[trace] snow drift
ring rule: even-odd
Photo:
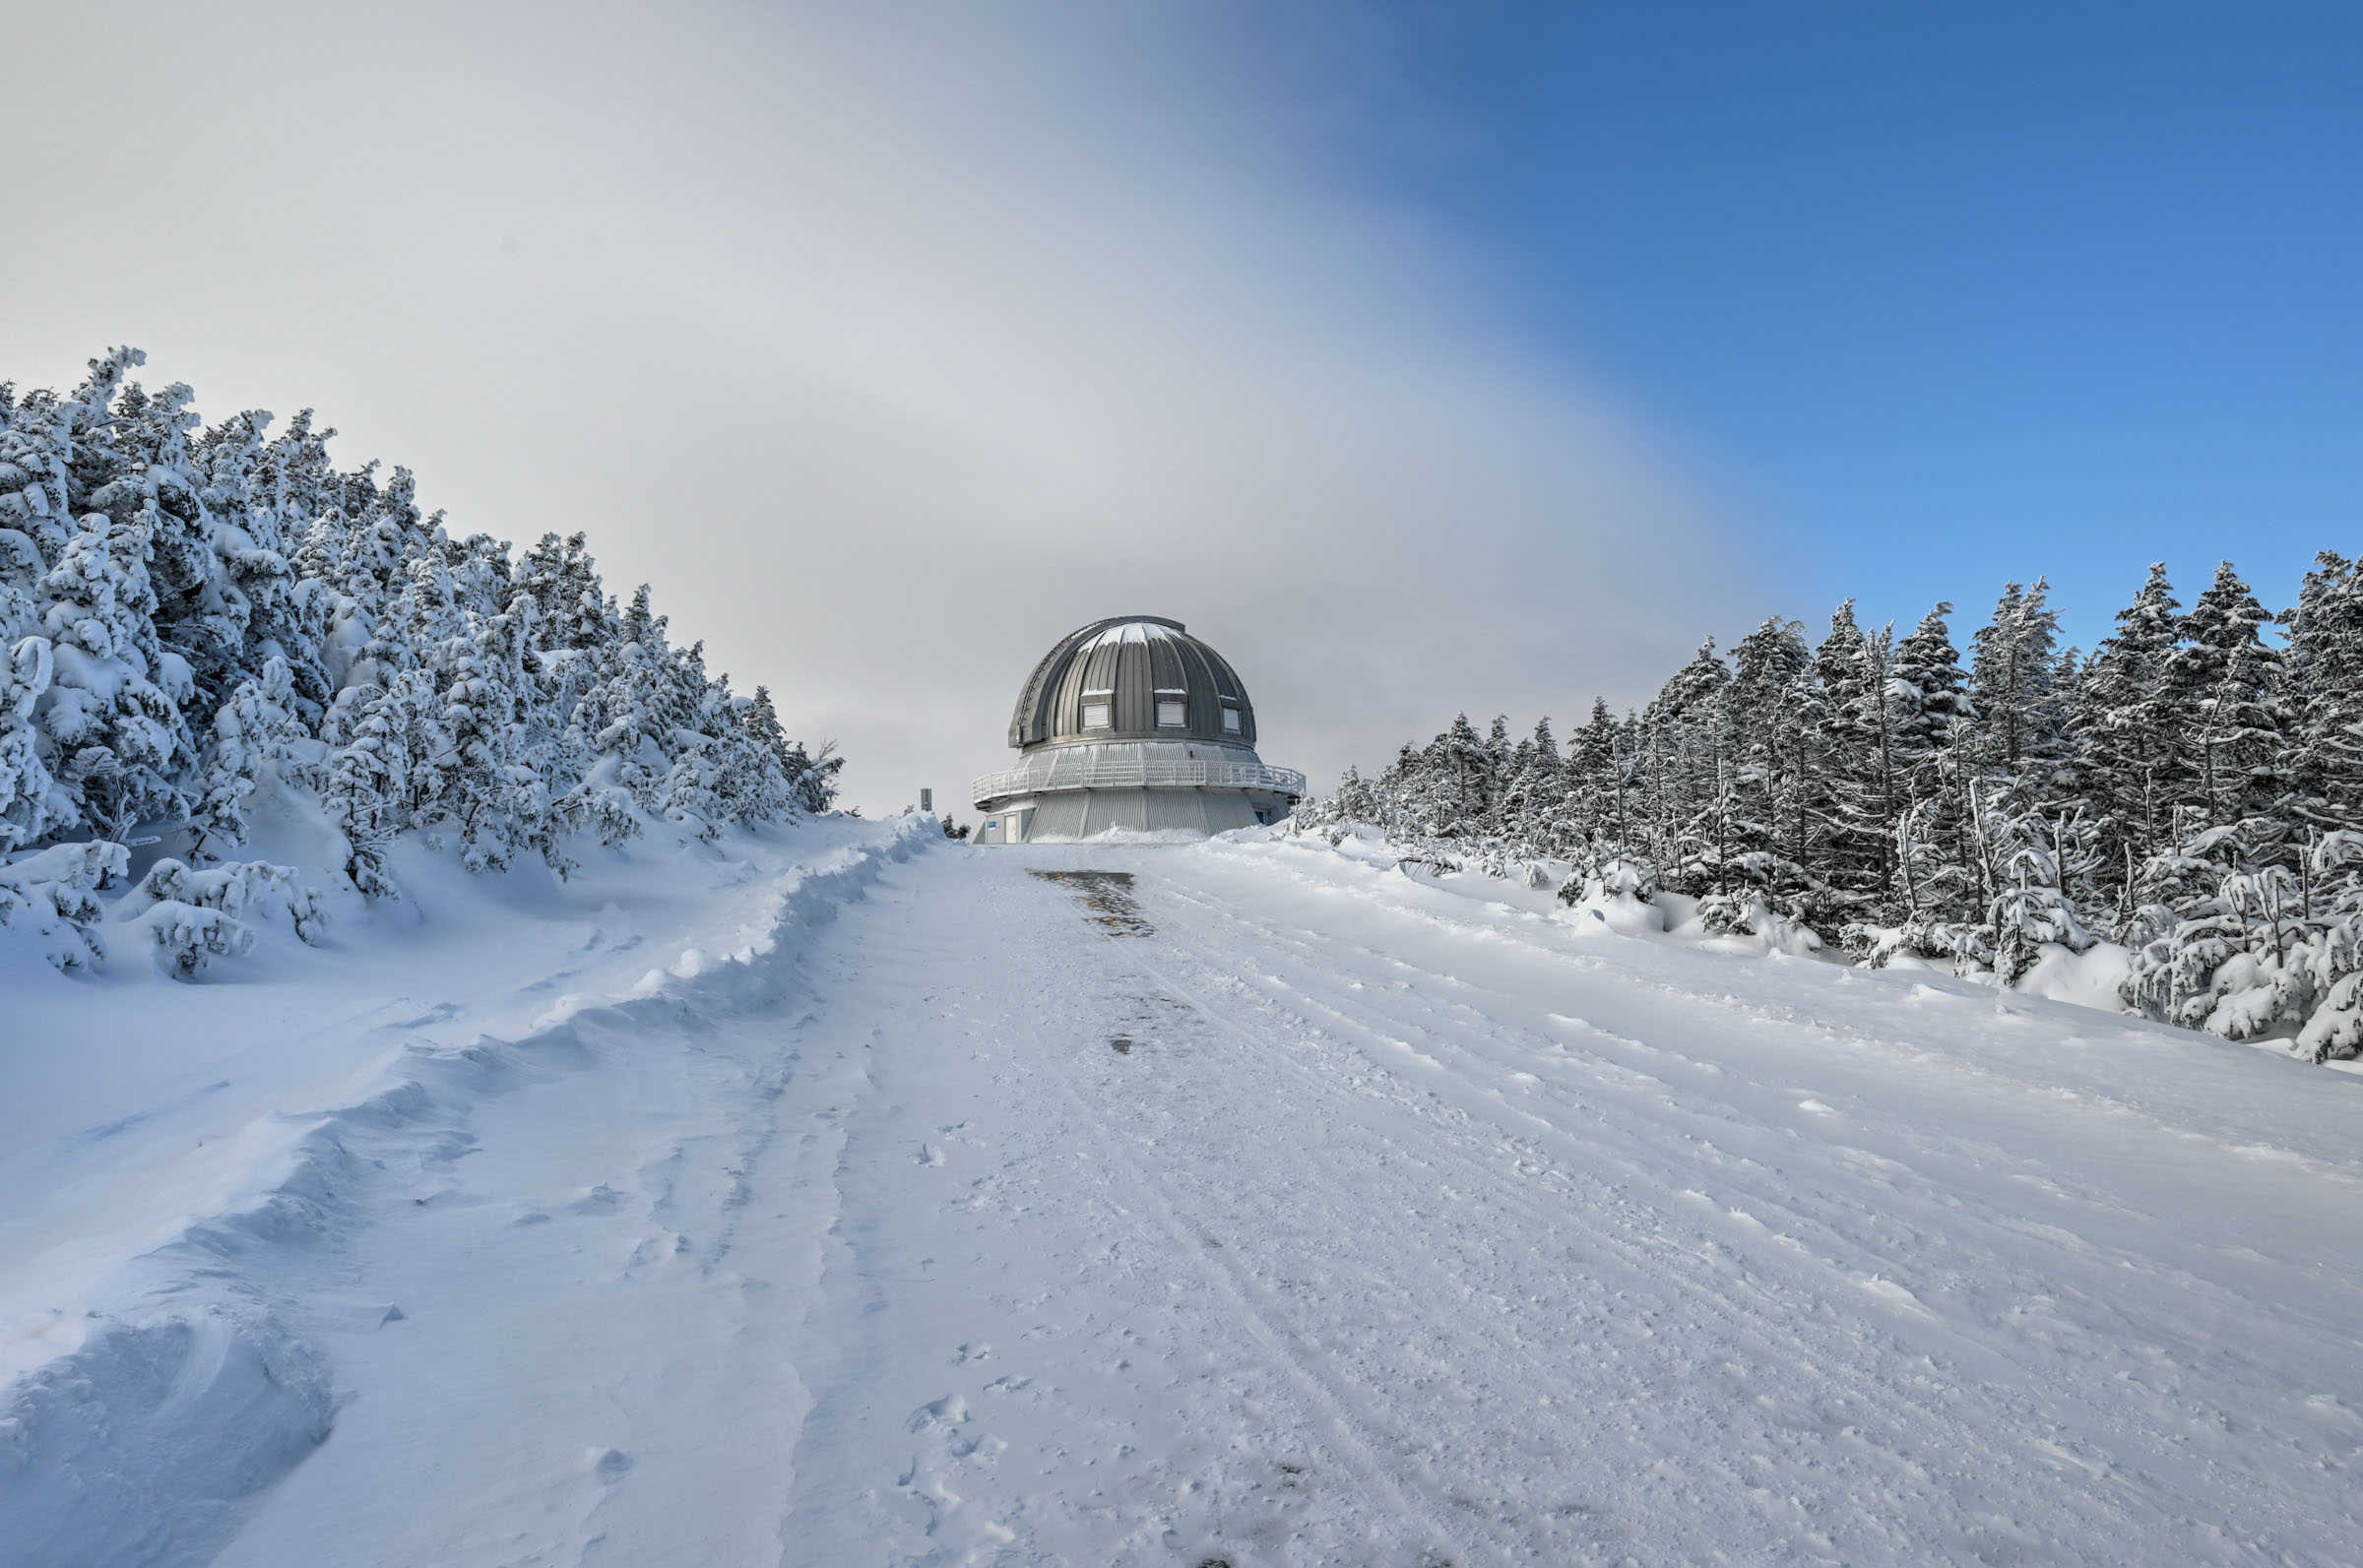
[[[773,1006],[794,985],[801,942],[890,862],[941,839],[935,819],[912,817],[876,828],[816,822],[776,843],[731,835],[706,863],[726,896],[696,917],[725,923],[707,934],[673,931],[674,956],[652,969],[643,942],[623,944],[601,988],[532,1000],[539,1020],[518,1034],[398,1046],[359,1096],[325,1112],[283,1112],[240,1134],[260,1154],[257,1169],[182,1173],[197,1190],[222,1183],[238,1196],[95,1280],[59,1272],[55,1286],[89,1289],[90,1305],[52,1320],[39,1341],[59,1352],[22,1372],[0,1408],[0,1531],[10,1562],[202,1563],[228,1537],[259,1496],[327,1437],[336,1419],[334,1368],[291,1326],[290,1303],[313,1302],[364,1211],[358,1195],[384,1181],[395,1152],[429,1147],[454,1160],[469,1150],[471,1109],[485,1098],[574,1066],[587,1027],[625,1035],[668,1021]],[[19,994],[15,1021],[89,1032],[91,998],[61,976],[40,997]],[[190,1061],[166,1061],[150,1093],[165,1097],[193,1064],[210,1073],[230,1058],[252,1059],[248,1041],[212,1036],[198,1024],[184,1042]],[[519,912],[479,899],[473,912],[455,897],[454,931],[517,951]],[[32,1196],[15,1185],[39,1169],[72,1166],[72,1136],[7,1162],[12,1210]],[[498,957],[480,955],[443,980],[514,995],[518,973]],[[705,879],[661,863],[636,867],[630,879],[664,885],[675,906]],[[44,1258],[22,1258],[11,1295],[21,1299]],[[351,1309],[399,1319],[399,1302],[363,1301]],[[314,1020],[282,1017],[278,1027],[310,1033]],[[586,892],[615,892],[594,875]],[[236,1028],[236,1008],[213,1016]],[[454,1018],[472,1009],[446,997]],[[467,880],[442,889],[464,897]]]

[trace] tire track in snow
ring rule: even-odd
[[[1521,1035],[1516,1026],[1460,1001],[1472,988],[1459,977],[1429,971],[1424,976],[1452,1000],[1438,1003],[1434,995],[1407,997],[1402,992],[1347,989],[1334,976],[1369,967],[1372,957],[1382,957],[1367,947],[1348,957],[1333,951],[1347,940],[1310,922],[1294,922],[1285,927],[1245,914],[1207,890],[1202,878],[1194,891],[1160,884],[1159,894],[1171,893],[1192,909],[1237,927],[1212,949],[1201,949],[1197,957],[1210,968],[1222,968],[1225,954],[1243,949],[1262,954],[1291,953],[1321,976],[1314,986],[1327,992],[1328,1000],[1317,999],[1278,975],[1268,975],[1259,989],[1265,1004],[1297,1012],[1301,1022],[1311,1024],[1307,1009],[1337,1027],[1348,1027],[1347,1009],[1360,1010],[1347,1032],[1399,1039],[1407,1034],[1477,1083],[1500,1078],[1512,1059],[1501,1046]],[[2026,1455],[2038,1455],[2061,1471],[2080,1470],[2112,1479],[2125,1504],[2151,1520],[2180,1517],[2173,1484],[2162,1476],[2130,1473],[2088,1452],[2064,1461],[2062,1445],[2040,1434],[2059,1430],[2056,1420],[2047,1421],[2045,1408],[2007,1401],[2001,1409],[2027,1435],[2020,1446]],[[1960,1335],[1960,1323],[1941,1319],[1921,1304],[1915,1315],[1951,1334],[1972,1369],[1985,1362],[1987,1384],[2024,1384],[2038,1389],[2059,1366],[2009,1356],[2010,1346],[1998,1345],[1991,1333]],[[2243,1466],[2237,1474],[2213,1470],[2213,1483],[2225,1496],[2243,1496],[2257,1519],[2273,1518],[2276,1511],[2304,1505],[2279,1482],[2272,1461]],[[2243,1381],[2254,1375],[2270,1384],[2286,1376],[2286,1368],[2250,1361],[2234,1347],[2212,1346],[2206,1348],[2220,1363],[2213,1373]],[[2133,1423],[2144,1433],[2133,1445],[2159,1455],[2170,1453],[2180,1444],[2181,1411],[2161,1409],[2158,1418]],[[2219,1297],[2227,1307],[2240,1301],[2215,1284],[2168,1269],[2158,1283],[2204,1297]],[[1917,1250],[1935,1242],[1959,1251],[1952,1233],[1958,1227],[1958,1215],[1938,1216],[1942,1223],[1900,1238],[1904,1245]],[[2007,1233],[2022,1249],[2030,1239],[2025,1226],[2012,1226],[2009,1216],[1986,1208],[1977,1216],[1992,1237]],[[1472,1111],[1491,1116],[1529,1115],[1509,1102],[1511,1097],[1481,1091],[1468,1103]],[[2103,1417],[2093,1412],[2080,1421],[2087,1434],[2122,1452],[2126,1445],[2108,1435],[2127,1411]],[[2180,1376],[2171,1365],[2147,1368],[2157,1376],[2153,1393],[2161,1407],[2168,1406],[2180,1384]],[[2110,1308],[2099,1293],[2073,1304],[2104,1314],[2103,1327],[2142,1328]],[[2094,1343],[2102,1367],[2115,1354],[2121,1377],[2126,1357],[2088,1323],[2076,1337]],[[2136,1265],[2155,1274],[2159,1266],[2154,1258],[2138,1265],[2134,1254],[2090,1260],[2083,1272],[2098,1281],[2102,1267]],[[1784,1169],[1765,1169],[1762,1178],[1776,1188],[1794,1188],[1802,1173]],[[1932,1180],[1923,1180],[1918,1202],[1959,1203]],[[1706,1003],[1724,1002],[1727,1010],[1762,1019],[1764,1010],[1729,999],[1709,996]],[[1409,1025],[1395,1015],[1407,1008],[1428,1023]],[[1753,1216],[1735,1213],[1735,1219],[1756,1228],[1762,1225]],[[1401,1064],[1373,1057],[1373,1064],[1392,1070]],[[1855,1204],[1857,1213],[1877,1214],[1870,1204]],[[1823,1172],[1824,1181],[1843,1178],[1846,1172]],[[2186,1521],[2190,1530],[2202,1532],[2206,1528],[2198,1521]],[[1611,1041],[1639,1044],[1602,1031]],[[2061,1239],[2056,1235],[2044,1239],[2056,1249]],[[1830,1197],[1826,1191],[1815,1191],[1817,1201]],[[1630,1082],[1621,1082],[1618,1088],[1630,1091]],[[2122,1284],[2114,1294],[2125,1300]],[[2287,1455],[2302,1461],[2302,1451]],[[2103,1533],[2089,1538],[2113,1538]],[[1396,969],[1409,968],[1389,959]],[[2049,1414],[2063,1413],[2055,1405]],[[1994,1261],[1991,1252],[1980,1261]]]
[[[1900,1223],[1891,1206],[1817,1189],[1820,1218],[1795,1205],[1796,1173],[1716,1144],[1709,1131],[1688,1133],[1758,1210],[1784,1215],[1797,1232],[1820,1232],[1823,1245],[1853,1254],[1854,1279],[1875,1273],[1895,1245],[1957,1247],[1965,1223],[1983,1226],[1989,1247],[2046,1239],[2065,1254],[2059,1266],[2076,1265],[2107,1285],[2082,1298],[2092,1312],[2109,1313],[2108,1302],[2122,1294],[2120,1270],[2136,1269],[2200,1298],[2215,1311],[2238,1312],[2254,1297],[2243,1291],[2148,1253],[2095,1241],[2059,1226],[2030,1226],[2017,1215],[1980,1201],[1966,1176],[2007,1168],[2017,1180],[2044,1184],[2044,1165],[1951,1127],[1904,1129],[1909,1145],[1895,1150],[1921,1162],[1888,1159],[1864,1148],[1830,1145],[1843,1160],[1879,1171],[1881,1196],[1913,1205],[1919,1227],[1889,1240],[1878,1233]],[[1557,1041],[1457,999],[1440,1005],[1454,1016],[1450,1025],[1438,1018],[1439,1004],[1423,996],[1415,1004],[1437,1027],[1427,1031],[1438,1049],[1463,1053],[1482,1075],[1516,1069],[1499,1042],[1519,1039],[1548,1048]],[[1295,949],[1316,976],[1341,968],[1308,939],[1247,916],[1210,897],[1196,900],[1206,912],[1250,928],[1258,942]],[[1715,1100],[1728,1136],[1768,1129],[1738,1097],[1717,1090],[1729,1081],[1720,1069],[1689,1098]],[[2053,1192],[2101,1224],[2155,1226],[2152,1216],[2085,1193],[2072,1196],[2052,1185]],[[1681,1054],[1598,1028],[1583,1020],[1570,1020],[1616,1048],[1630,1048],[1652,1055]],[[1692,1124],[1701,1119],[1660,1080],[1646,1080],[1665,1091],[1656,1105]],[[1651,988],[1713,1008],[1756,1010],[1726,997],[1680,992],[1662,984]],[[2340,1334],[2351,1313],[2302,1316],[2307,1327],[2327,1335]],[[1861,1235],[1830,1229],[1825,1219],[1833,1207],[1861,1218]],[[1412,972],[1458,990],[1484,990],[1459,976],[1416,969]],[[2136,1125],[2180,1137],[2183,1131],[2136,1113]],[[1931,1286],[1957,1285],[1971,1274],[1959,1268]],[[2363,1311],[2363,1292],[2349,1288],[2355,1309]],[[1997,1075],[1982,1075],[2014,1090],[2023,1087]],[[1988,1340],[1977,1347],[1990,1354],[1998,1348]],[[1503,1004],[1514,1000],[1507,992],[1494,991]],[[1818,1127],[1813,1142],[1828,1143]]]
[[[1480,1159],[1457,1160],[1442,1152],[1455,1146],[1449,1118],[1415,1158],[1425,1170],[1458,1162],[1459,1168],[1441,1193],[1448,1204],[1476,1204],[1492,1215],[1511,1207],[1499,1194],[1517,1191],[1516,1183],[1503,1184],[1501,1170]],[[1677,1278],[1663,1272],[1666,1258],[1680,1251],[1654,1220],[1635,1222],[1629,1213],[1624,1223],[1605,1229],[1603,1237],[1626,1251],[1625,1269],[1651,1277],[1661,1293],[1672,1293]],[[1511,1364],[1522,1367],[1519,1377],[1502,1379],[1515,1387],[1552,1387],[1564,1382],[1564,1368],[1536,1367],[1517,1341],[1494,1336],[1458,1356],[1459,1363],[1497,1371]],[[1732,1342],[1753,1346],[1756,1359],[1797,1358],[1801,1348],[1770,1320],[1758,1317],[1749,1333],[1743,1323],[1723,1332]],[[1713,1541],[1684,1532],[1678,1511],[1646,1521],[1659,1550],[1692,1556],[1713,1551]],[[1276,1041],[1240,1026],[1228,1011],[1193,997],[1215,1025],[1239,1035],[1253,1059],[1283,1063],[1289,1053],[1273,1049]],[[1421,1216],[1420,1223],[1397,1233],[1395,1255],[1406,1260],[1436,1238],[1438,1216]],[[1455,1296],[1453,1266],[1438,1262],[1426,1286],[1425,1311],[1433,1312]],[[1303,1114],[1321,1098],[1325,1086],[1317,1076],[1302,1080],[1284,1098]],[[1550,1233],[1549,1218],[1537,1212],[1516,1214],[1513,1233],[1538,1235]],[[1715,1468],[1712,1456],[1685,1451],[1680,1462]],[[1404,1107],[1434,1115],[1419,1099],[1435,1096],[1423,1092],[1405,1098]],[[1169,971],[1150,968],[1169,987],[1191,994],[1173,980]],[[1300,1178],[1311,1185],[1323,1180],[1318,1170],[1306,1170]],[[1623,1238],[1629,1231],[1642,1238],[1637,1251]],[[1613,1205],[1625,1209],[1623,1194],[1612,1194]],[[1515,1550],[1514,1538],[1504,1537],[1503,1550]],[[1468,1324],[1453,1324],[1453,1332],[1471,1332]],[[1663,1539],[1671,1532],[1681,1543]],[[1219,964],[1210,973],[1227,973]]]
[[[1552,1167],[1564,1191],[1585,1195],[1556,1217],[1589,1218],[1588,1236],[1611,1252],[1628,1279],[1615,1295],[1623,1302],[1633,1283],[1644,1284],[1660,1302],[1691,1302],[1689,1312],[1674,1314],[1688,1332],[1742,1354],[1755,1366],[1824,1366],[1845,1361],[1864,1336],[1830,1338],[1848,1319],[1825,1325],[1827,1289],[1783,1297],[1771,1277],[1732,1280],[1721,1251],[1698,1252],[1686,1215],[1675,1204],[1651,1205],[1634,1197],[1658,1185],[1657,1175],[1641,1163],[1627,1161],[1618,1181],[1604,1188],[1576,1167]],[[1882,1496],[1889,1486],[1909,1490],[1924,1483],[1928,1473],[1904,1451],[1901,1435],[1927,1425],[1928,1414],[1919,1404],[1877,1382],[1826,1396],[1850,1407],[1846,1427],[1891,1433],[1886,1449],[1856,1456],[1894,1474],[1869,1491]],[[1448,1123],[1424,1148],[1421,1159],[1432,1167],[1459,1165],[1448,1196],[1457,1201],[1477,1200],[1494,1212],[1516,1206],[1501,1200],[1502,1172],[1483,1158],[1462,1153]],[[1686,1433],[1682,1442],[1665,1441],[1660,1451],[1672,1463],[1718,1471],[1732,1488],[1756,1490],[1755,1480],[1723,1466]],[[1421,1088],[1401,1097],[1404,1107],[1435,1115],[1428,1102],[1458,1097]],[[1515,1231],[1547,1234],[1554,1216],[1538,1209],[1519,1216]],[[1682,1532],[1681,1554],[1711,1554],[1715,1537]],[[1224,973],[1223,949],[1192,954],[1211,973]],[[1520,1347],[1494,1341],[1485,1353],[1495,1360],[1518,1359]],[[1320,1078],[1298,1067],[1307,1099],[1317,1095]],[[1964,1430],[1952,1445],[1966,1454],[1979,1446]],[[1749,1286],[1753,1301],[1738,1300],[1729,1291],[1736,1283]],[[1655,1532],[1682,1529],[1661,1516],[1649,1522]],[[1963,1539],[1981,1538],[1974,1521],[1963,1519]],[[1768,1451],[1780,1445],[1769,1435],[1758,1444],[1734,1446]],[[1552,1371],[1529,1374],[1537,1386],[1550,1386]],[[1381,1073],[1399,1077],[1399,1066],[1374,1060]],[[1454,1073],[1446,1066],[1440,1081],[1455,1090]],[[1245,1033],[1249,1043],[1268,1049],[1270,1042]],[[1862,1284],[1831,1271],[1851,1289]],[[1799,1324],[1822,1330],[1807,1338]],[[1984,1546],[2002,1547],[2006,1542],[1986,1537]],[[1598,1151],[1578,1145],[1578,1155]]]
[[[1411,1544],[1433,1548],[1442,1544],[1451,1554],[1429,1560],[1437,1568],[1468,1561],[1470,1552],[1411,1486],[1394,1474],[1368,1429],[1373,1419],[1323,1369],[1319,1349],[1303,1342],[1270,1312],[1259,1291],[1219,1243],[1209,1247],[1207,1229],[1186,1223],[1165,1193],[1166,1170],[1151,1171],[1122,1144],[1107,1134],[1102,1112],[1091,1105],[1065,1074],[1053,1074],[1054,1081],[1075,1109],[1079,1125],[1093,1129],[1105,1160],[1125,1172],[1139,1201],[1156,1216],[1178,1255],[1194,1258],[1197,1272],[1236,1307],[1241,1325],[1297,1385],[1310,1406],[1323,1413],[1335,1440],[1354,1458],[1352,1480],[1374,1521],[1392,1516],[1413,1523],[1426,1539]],[[1104,931],[1097,937],[1101,947],[1153,987],[1163,986],[1215,1028],[1230,1028],[1227,1022],[1138,958],[1136,948],[1140,933],[1116,934]]]

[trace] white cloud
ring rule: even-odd
[[[1605,400],[1523,346],[1489,301],[1488,262],[1411,210],[1345,195],[1317,172],[1400,95],[1380,91],[1368,39],[1340,41],[1314,114],[1194,12],[1007,9],[841,13],[484,8],[350,17],[161,7],[53,15],[21,80],[10,243],[0,249],[0,375],[60,382],[107,342],[142,343],[158,377],[195,382],[208,411],[312,403],[347,433],[342,456],[407,462],[459,527],[516,537],[586,529],[613,585],[652,579],[662,606],[743,684],[766,679],[799,731],[842,741],[855,799],[885,808],[999,765],[1008,706],[1031,660],[1073,623],[1135,610],[1179,616],[1233,658],[1258,698],[1268,759],[1324,775],[1436,726],[1463,702],[1569,718],[1594,688],[1630,697],[1678,663],[1748,567],[1672,476],[1672,464]]]

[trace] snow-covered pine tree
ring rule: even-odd
[[[1349,765],[1341,775],[1338,787],[1330,800],[1330,820],[1334,822],[1375,823],[1378,815],[1378,806],[1374,791],[1356,767]]]
[[[735,718],[745,739],[745,766],[749,773],[741,791],[749,809],[761,815],[783,815],[795,809],[792,750],[767,687],[757,683],[751,698],[738,711]]]
[[[2317,835],[2308,849],[2300,895],[2309,941],[2305,962],[2314,994],[2313,1004],[2295,1041],[2294,1048],[2318,1062],[2363,1056],[2363,830],[2342,829]]]
[[[1812,880],[1803,861],[1806,803],[1812,784],[1806,765],[1811,707],[1808,698],[1812,659],[1799,623],[1776,617],[1767,619],[1733,649],[1730,682],[1720,695],[1720,748],[1724,758],[1716,825],[1721,837],[1717,885],[1701,914],[1711,930],[1755,930],[1755,909],[1774,907],[1792,918],[1801,909]]]
[[[2289,614],[2285,700],[2294,717],[2294,743],[2288,758],[2293,793],[2290,809],[2298,820],[2321,832],[2344,831],[2363,821],[2363,561],[2324,551],[2302,581],[2298,603]]]
[[[1731,853],[1732,783],[1722,699],[1731,671],[1710,637],[1661,690],[1641,716],[1649,752],[1649,784],[1653,800],[1652,854],[1658,886],[1697,897],[1723,888]]]
[[[2076,953],[2089,949],[2094,941],[2065,889],[2063,872],[2085,834],[2084,825],[2031,804],[2023,790],[2012,790],[1982,813],[1992,849],[1995,889],[1987,910],[1991,959],[1997,976],[2004,985],[2014,985],[2040,961],[2045,947],[2055,944]]]
[[[834,741],[824,741],[817,750],[809,752],[799,740],[791,746],[789,774],[792,794],[797,810],[815,815],[832,810],[838,791],[838,780],[846,759],[837,753]]]
[[[1424,824],[1424,836],[1438,839],[1466,839],[1491,813],[1495,780],[1493,757],[1464,712],[1427,747],[1422,783],[1424,787],[1414,806]]]
[[[1983,763],[2014,781],[2058,762],[2062,737],[2056,679],[2059,659],[2057,614],[2048,607],[2048,583],[2038,576],[2030,589],[2015,583],[2007,584],[1991,620],[1973,636],[1970,698],[1981,722]]]
[[[51,648],[45,638],[26,636],[14,640],[0,660],[0,854],[33,844],[75,824],[81,815],[71,796],[50,772],[38,741],[33,716],[53,674]]]
[[[1486,813],[1481,825],[1484,831],[1500,832],[1509,826],[1503,815],[1510,784],[1518,767],[1514,746],[1509,737],[1506,715],[1497,715],[1490,727],[1484,745],[1488,779]]]
[[[2182,622],[2182,646],[2169,658],[2168,698],[2187,718],[2190,742],[2180,798],[2198,807],[2202,820],[2212,825],[2239,823],[2273,812],[2287,786],[2283,771],[2290,717],[2282,700],[2283,669],[2280,651],[2265,643],[2262,633],[2272,619],[2227,561]],[[2295,864],[2295,846],[2290,846],[2289,862]]]
[[[2363,1055],[2363,562],[2324,551],[2302,582],[2298,603],[2288,615],[2289,642],[2282,702],[2294,720],[2286,762],[2290,788],[2281,814],[2303,843],[2298,898],[2308,936],[2307,970],[2314,988],[2313,1008],[2296,1040],[2298,1050],[2320,1060]]]
[[[34,723],[56,758],[52,769],[72,793],[80,810],[74,826],[118,843],[141,823],[178,821],[186,801],[176,783],[190,759],[189,737],[177,701],[188,693],[186,666],[158,645],[154,620],[156,602],[147,572],[149,525],[137,515],[122,522],[96,511],[86,514],[37,589],[39,620],[54,661],[53,677],[35,707]]]
[[[2075,694],[2078,772],[2083,797],[2100,830],[2103,851],[2102,890],[2119,901],[2112,929],[2128,928],[2133,914],[2132,884],[2140,862],[2171,841],[2175,792],[2185,768],[2184,716],[2173,709],[2167,676],[2182,623],[2163,562],[2156,563],[2135,600],[2117,616],[2117,632],[2099,646],[2084,666]]]
[[[659,792],[672,761],[668,745],[673,732],[669,696],[671,657],[664,639],[664,620],[652,614],[647,585],[638,587],[619,627],[619,642],[608,649],[599,688],[586,703],[588,724],[598,756],[592,774],[601,784],[622,788],[641,809],[656,810]]]
[[[476,871],[505,869],[522,847],[552,840],[543,819],[549,810],[549,793],[530,760],[527,716],[534,674],[529,664],[530,640],[539,610],[531,593],[516,589],[500,613],[486,615],[473,602],[460,612],[461,628],[441,646],[435,663],[442,679],[440,721],[452,761],[443,767],[443,792],[431,809],[457,827],[463,864]]]
[[[1509,765],[1504,769],[1497,814],[1504,861],[1526,861],[1561,853],[1559,815],[1564,799],[1563,760],[1548,717],[1539,721],[1532,734],[1519,740],[1510,752]]]
[[[1816,913],[1834,924],[1884,922],[1899,916],[1892,847],[1899,798],[1886,685],[1892,651],[1889,627],[1865,635],[1857,622],[1852,599],[1834,610],[1829,631],[1816,651],[1813,678],[1820,694],[1820,751],[1825,770],[1818,794],[1825,847]]]
[[[436,696],[426,672],[411,670],[397,674],[387,686],[366,688],[336,712],[350,717],[350,735],[328,760],[321,801],[328,825],[342,836],[347,849],[341,869],[355,888],[371,898],[393,898],[398,893],[389,875],[384,854],[395,837],[416,824],[415,774],[420,771],[415,744]]]
[[[1631,853],[1631,827],[1628,812],[1630,781],[1622,727],[1603,698],[1595,698],[1588,721],[1570,736],[1567,755],[1563,768],[1563,803],[1559,811],[1566,852],[1596,852],[1613,842],[1621,853]]]
[[[291,670],[283,656],[268,656],[261,675],[245,679],[216,713],[209,730],[202,764],[190,793],[190,822],[194,840],[194,858],[200,862],[221,857],[247,841],[250,830],[248,803],[259,785],[287,763],[304,734],[296,716]]]
[[[1975,833],[1969,784],[1974,712],[1947,622],[1953,605],[1941,601],[1897,647],[1887,688],[1894,755],[1910,806],[1898,849],[1908,910],[1933,929],[1976,920],[1992,894],[1992,879]]]

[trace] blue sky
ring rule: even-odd
[[[74,242],[0,249],[0,377],[59,386],[112,342],[148,347],[152,382],[190,381],[205,411],[318,407],[344,460],[406,463],[456,529],[515,539],[582,528],[614,587],[642,582],[718,669],[769,685],[796,733],[841,742],[853,800],[882,810],[1004,764],[1008,706],[1032,661],[1064,630],[1113,613],[1181,617],[1233,659],[1254,692],[1269,758],[1326,781],[1470,712],[1579,719],[1595,695],[1640,704],[1709,632],[1728,643],[1769,612],[1820,622],[1842,596],[1907,625],[1949,596],[1963,640],[2007,578],[2049,574],[2073,639],[2089,646],[2161,556],[2189,599],[2227,552],[2278,605],[2319,548],[2363,549],[2363,310],[2356,303],[2363,12],[2351,7],[1273,4],[1258,0],[582,3],[330,9],[279,0],[46,8],[9,36],[26,58],[12,198]],[[89,61],[160,136],[89,134]]]
[[[2005,577],[2049,574],[2073,635],[2088,646],[2159,557],[2190,596],[2227,553],[2271,603],[2285,602],[2316,550],[2363,546],[2363,7],[1679,5],[1385,8],[1366,53],[1341,67],[1364,78],[1365,113],[1331,141],[1325,177],[1457,232],[1496,266],[1493,306],[1504,327],[1604,383],[1706,477],[1726,518],[1775,538],[1795,612],[1812,615],[1843,594],[1907,622],[1940,596],[1982,613]],[[1253,41],[1319,112],[1328,30],[1263,18]]]

